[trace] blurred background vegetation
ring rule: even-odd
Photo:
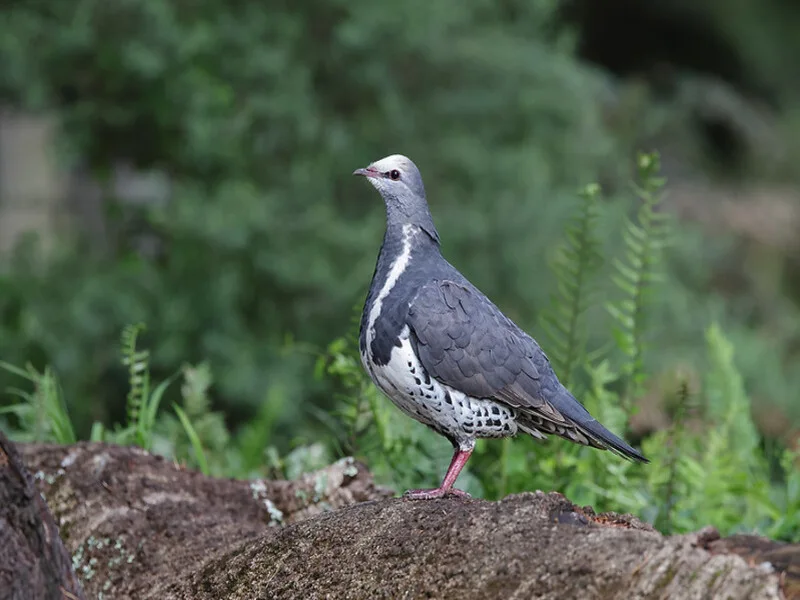
[[[436,482],[447,463],[449,447],[408,421],[399,451],[384,429],[376,446],[357,442],[381,421],[366,386],[347,341],[369,284],[384,225],[383,207],[375,192],[349,176],[353,169],[393,152],[408,154],[420,166],[447,257],[548,350],[558,344],[542,314],[558,315],[559,252],[570,218],[581,212],[580,186],[597,181],[603,188],[594,228],[606,275],[625,250],[621,224],[638,206],[630,190],[637,150],[658,150],[667,186],[662,208],[675,219],[661,279],[648,305],[642,382],[629,405],[614,376],[601,385],[617,392],[613,399],[598,392],[599,363],[576,374],[576,387],[607,407],[622,403],[634,415],[618,428],[655,453],[686,428],[701,442],[709,430],[702,419],[685,419],[684,408],[709,405],[733,377],[740,419],[753,420],[753,445],[764,457],[765,482],[791,494],[793,464],[782,457],[800,441],[800,177],[800,86],[795,58],[800,54],[800,8],[785,0],[646,3],[628,0],[403,2],[389,6],[363,0],[312,0],[303,4],[144,0],[56,2],[18,0],[4,11],[0,27],[0,357],[7,365],[35,367],[29,401],[56,379],[77,438],[100,437],[139,417],[131,408],[131,351],[121,361],[120,334],[127,325],[145,322],[146,370],[155,383],[181,372],[184,382],[164,388],[155,440],[145,431],[119,438],[197,462],[205,446],[205,469],[227,475],[294,474],[350,451],[367,460],[385,481],[398,487]],[[674,510],[679,480],[652,481],[653,497],[623,497],[625,483],[615,459],[603,453],[564,455],[558,441],[544,447],[519,440],[490,446],[463,479],[474,493],[490,496],[551,485],[606,508],[636,510],[667,528],[686,529],[718,515]],[[613,331],[603,291],[588,305],[582,336],[589,351],[607,346]],[[0,423],[20,437],[68,439],[36,424],[35,415],[14,411]],[[564,488],[572,478],[590,479],[607,462],[611,473],[591,489]],[[0,389],[24,386],[17,371],[0,369]],[[508,466],[499,482],[485,476],[499,460]],[[800,530],[796,521],[771,532],[788,539]],[[616,344],[617,372],[625,373],[625,345]],[[745,494],[746,482],[706,494]],[[723,526],[733,528],[742,511],[734,508]],[[168,406],[179,401],[191,428]],[[619,485],[612,496],[598,493],[615,478]],[[761,515],[739,525],[758,528],[766,523]]]

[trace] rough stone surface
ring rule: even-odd
[[[71,559],[60,538],[58,528],[15,447],[0,431],[0,598],[11,600],[25,600],[31,598],[46,600],[80,600],[84,598],[82,588],[71,567]]]
[[[93,443],[81,443],[73,446],[43,445],[21,445],[25,461],[44,494],[73,558],[73,564],[88,593],[100,598],[162,598],[151,593],[156,584],[189,573],[211,553],[239,545],[283,524],[365,500],[390,496],[393,492],[375,487],[366,468],[350,459],[340,461],[323,470],[294,481],[240,481],[209,478],[137,448]]]
[[[88,597],[152,599],[409,598],[480,598],[683,599],[720,598],[761,600],[793,597],[800,546],[779,544],[751,536],[721,539],[712,528],[687,536],[665,537],[634,517],[612,513],[597,515],[588,507],[577,507],[559,494],[530,493],[511,496],[500,502],[451,498],[429,501],[386,499],[390,492],[375,486],[364,467],[347,459],[295,482],[213,480],[136,449],[97,444],[72,446],[23,446],[23,455],[54,514]]]
[[[780,599],[777,577],[765,570],[749,568],[743,559],[734,555],[714,556],[697,546],[693,536],[666,538],[636,520],[603,525],[560,495],[536,493],[511,496],[499,503],[451,498],[427,502],[389,501],[361,504],[294,525],[245,546],[211,559],[187,582],[158,591],[165,597],[186,598],[306,598],[487,598],[600,599],[679,598],[689,600],[705,598]]]
[[[791,544],[778,542],[755,535],[736,535],[721,539],[716,531],[716,536],[712,536],[707,542],[704,547],[714,554],[736,554],[743,557],[750,565],[771,565],[779,575],[782,589],[787,598],[800,599],[800,544]]]

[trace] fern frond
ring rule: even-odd
[[[557,250],[551,268],[557,280],[556,291],[551,297],[550,307],[542,313],[541,326],[548,338],[548,354],[562,382],[567,386],[571,383],[575,370],[585,359],[586,334],[582,317],[590,305],[594,290],[593,277],[603,262],[597,231],[600,190],[598,184],[589,184],[580,192],[581,202],[580,207],[565,229],[564,242]]]
[[[626,399],[639,391],[644,379],[643,358],[645,346],[646,306],[654,284],[661,279],[662,250],[666,246],[670,229],[668,215],[659,211],[665,179],[659,177],[660,163],[657,153],[638,155],[638,181],[633,184],[634,191],[641,203],[637,212],[635,221],[625,218],[622,235],[625,253],[622,259],[612,260],[614,272],[611,279],[622,295],[620,299],[605,306],[615,323],[613,335],[617,345],[627,359],[621,370],[628,382]]]
[[[759,435],[751,417],[751,403],[746,391],[743,378],[735,364],[734,355],[734,347],[717,323],[713,323],[706,331],[706,339],[709,355],[710,363],[706,378],[706,408],[709,416],[725,435],[729,445],[729,452],[741,453],[743,458],[751,458],[756,455],[756,449],[759,443]]]
[[[679,482],[679,463],[681,456],[683,436],[685,435],[687,416],[692,399],[688,379],[681,379],[678,384],[674,417],[674,421],[670,431],[667,435],[667,445],[664,466],[666,473],[666,479],[662,487],[663,491],[662,495],[663,503],[660,507],[655,521],[660,531],[671,533],[674,529],[673,516],[676,500],[676,493]]]
[[[135,426],[138,420],[140,412],[149,394],[149,351],[137,349],[138,336],[145,328],[144,324],[129,325],[124,328],[121,335],[121,344],[122,364],[128,369],[129,391],[127,396],[126,407],[128,422],[129,426]]]

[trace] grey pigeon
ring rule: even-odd
[[[476,439],[513,436],[521,431],[540,439],[551,433],[579,444],[610,450],[623,457],[648,463],[644,456],[597,422],[560,382],[538,343],[509,319],[441,255],[439,236],[428,208],[422,178],[415,164],[403,155],[391,155],[353,173],[367,178],[385,200],[387,228],[361,318],[359,347],[362,361],[373,382],[400,410],[447,438],[456,449],[441,486],[432,490],[409,490],[404,497],[415,499],[437,498],[450,494],[467,495],[452,487],[474,448]]]

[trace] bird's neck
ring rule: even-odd
[[[424,202],[410,206],[406,206],[389,201],[386,202],[386,215],[387,226],[386,235],[384,242],[390,237],[394,237],[402,239],[404,235],[404,228],[408,225],[412,226],[416,232],[422,232],[438,247],[440,241],[438,232],[434,224],[433,219],[428,208]]]
[[[409,223],[395,223],[389,222],[387,226],[363,312],[360,327],[360,349],[363,355],[374,336],[375,323],[383,311],[391,312],[409,300],[402,293],[389,296],[406,273],[416,269],[418,264],[424,264],[441,256],[437,237],[433,238],[427,230],[418,225]],[[386,353],[373,349],[381,355],[381,360],[388,360]],[[390,318],[386,323],[392,323]]]
[[[407,262],[421,254],[433,251],[438,252],[438,237],[434,239],[427,231],[418,225],[407,223],[388,223],[378,257],[374,277],[374,282],[379,283],[387,278],[389,272],[398,260]]]

